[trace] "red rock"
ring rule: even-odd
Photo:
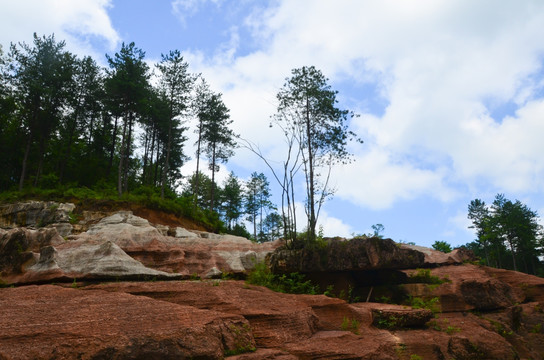
[[[422,246],[406,244],[400,244],[400,248],[415,250],[424,254],[424,264],[427,266],[440,266],[460,264],[464,262],[472,261],[476,260],[476,259],[473,253],[465,248],[461,248],[455,249],[448,253],[446,253]]]
[[[525,282],[532,284],[526,289],[535,289],[536,294],[543,293],[540,289],[544,289],[544,279],[521,273],[506,275],[512,272],[501,273],[489,267],[466,264],[461,266],[445,266],[432,269],[431,275],[447,281],[440,285],[426,284],[406,284],[402,287],[411,295],[415,297],[440,297],[441,312],[503,309],[524,301],[526,297],[522,289]],[[406,271],[406,273],[414,273],[412,271]],[[496,274],[503,274],[502,278]]]
[[[100,289],[146,296],[159,300],[196,307],[202,309],[213,309],[221,312],[241,315],[248,320],[251,326],[255,340],[260,347],[277,347],[287,342],[298,341],[312,336],[317,330],[318,319],[309,306],[302,302],[298,301],[295,295],[276,293],[266,288],[255,286],[248,286],[242,281],[221,281],[217,280],[204,282],[198,281],[172,282],[126,283],[116,283],[90,286],[85,289]]]
[[[226,351],[235,351],[241,348],[253,349],[255,344],[247,321],[242,316],[190,307],[133,295],[95,290],[84,291],[45,285],[0,289],[0,308],[2,312],[0,319],[0,359],[13,359],[78,358],[87,359],[113,358],[122,359],[166,359],[189,358],[221,359]]]

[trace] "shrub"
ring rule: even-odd
[[[305,277],[303,274],[293,273],[278,275],[274,275],[266,265],[264,262],[256,263],[254,270],[248,275],[247,282],[254,285],[264,286],[274,291],[286,293],[305,294],[317,294],[317,286],[313,285],[309,279],[305,281]]]
[[[452,282],[448,277],[440,278],[431,274],[431,270],[429,269],[418,268],[415,273],[409,274],[409,283],[414,283],[437,284],[442,284],[446,282]]]
[[[435,314],[440,311],[440,300],[438,297],[434,297],[429,299],[425,299],[420,297],[414,297],[410,296],[408,299],[408,305],[416,309],[426,309],[430,310]]]

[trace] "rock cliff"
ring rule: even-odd
[[[70,204],[32,203],[0,206],[0,278],[0,359],[223,359],[462,359],[544,359],[544,279],[520,273],[469,264],[470,254],[459,251],[447,255],[430,249],[398,244],[390,240],[368,239],[332,242],[328,247],[315,250],[279,250],[280,243],[255,244],[244,238],[213,234],[140,217],[129,211],[88,213],[75,222]],[[282,294],[238,280],[223,280],[220,275],[228,273],[243,276],[264,258],[277,273],[300,272],[338,296]]]

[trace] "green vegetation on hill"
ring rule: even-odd
[[[502,194],[497,194],[493,202],[490,206],[480,199],[473,199],[468,206],[468,217],[472,222],[471,228],[476,230],[477,239],[466,246],[481,258],[483,264],[494,267],[519,271],[544,277],[544,264],[541,259],[544,254],[544,240],[543,229],[539,222],[539,215],[519,200],[513,201],[509,200]]]
[[[217,213],[198,207],[194,207],[190,198],[170,193],[164,199],[160,197],[160,188],[140,187],[129,193],[118,196],[114,187],[93,190],[85,187],[73,187],[66,186],[49,189],[45,189],[32,187],[26,188],[22,191],[9,191],[0,193],[0,203],[11,203],[19,201],[32,200],[57,201],[61,202],[66,201],[85,204],[87,206],[97,205],[108,203],[108,206],[114,208],[123,208],[128,204],[139,205],[150,209],[162,211],[173,214],[180,217],[189,219],[202,226],[208,230],[219,233],[229,232],[219,217]],[[241,236],[246,235],[242,233]]]

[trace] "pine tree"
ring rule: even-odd
[[[222,101],[221,94],[211,94],[204,104],[203,112],[201,113],[202,121],[202,126],[201,141],[204,145],[204,150],[209,162],[209,169],[211,172],[211,177],[212,185],[210,197],[210,211],[215,211],[215,195],[216,191],[215,178],[215,174],[219,169],[219,163],[226,163],[230,157],[234,155],[235,140],[236,136],[229,127],[232,123],[229,114],[229,110]]]
[[[305,67],[292,70],[292,77],[287,79],[282,89],[278,92],[277,97],[279,103],[275,120],[285,132],[291,135],[297,141],[302,158],[306,184],[306,211],[308,219],[308,232],[310,242],[316,238],[316,227],[321,207],[326,199],[334,193],[329,186],[329,179],[332,166],[337,163],[349,162],[351,157],[347,149],[347,142],[356,138],[354,133],[348,130],[347,122],[353,115],[350,111],[337,108],[336,91],[332,90],[327,78],[313,66]],[[325,178],[320,180],[320,175]]]
[[[121,50],[112,57],[107,56],[108,62],[111,69],[109,72],[109,77],[106,82],[106,87],[108,95],[119,107],[118,113],[122,116],[123,124],[121,135],[121,143],[119,156],[118,175],[118,191],[119,197],[128,190],[128,181],[133,142],[132,136],[136,121],[143,112],[143,106],[149,90],[149,70],[147,64],[144,62],[145,52],[137,48],[133,42],[127,45],[123,42]]]
[[[187,128],[181,126],[181,119],[189,108],[190,94],[195,78],[195,77],[188,72],[188,63],[186,63],[178,50],[175,50],[166,55],[162,54],[162,60],[157,66],[160,73],[159,82],[159,90],[162,96],[168,104],[167,133],[167,138],[165,146],[165,157],[162,175],[161,186],[161,198],[164,198],[164,191],[168,177],[172,178],[169,174],[172,168],[171,165],[172,152],[174,148],[177,150],[177,157],[173,164],[180,166],[184,157],[181,151],[181,147],[186,138],[182,134]]]

